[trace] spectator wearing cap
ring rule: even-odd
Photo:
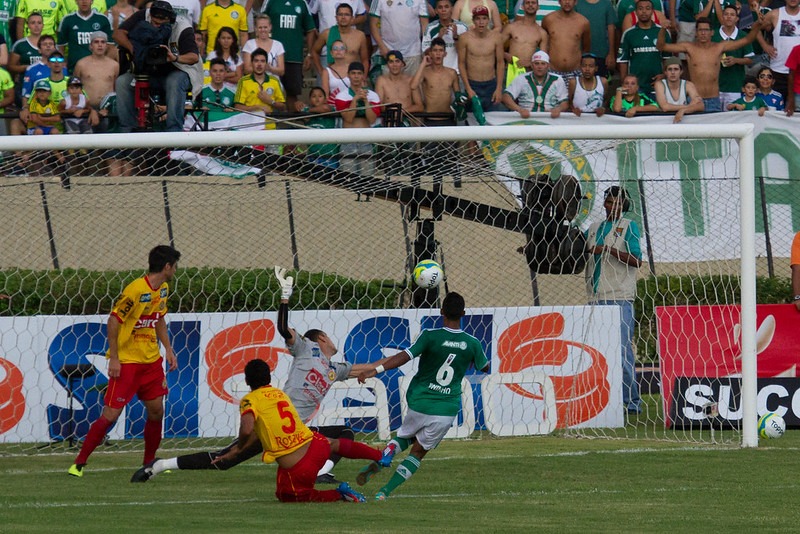
[[[422,98],[419,89],[412,90],[412,77],[404,72],[405,62],[402,53],[397,50],[391,50],[385,58],[388,72],[379,76],[375,85],[375,90],[382,104],[401,104],[403,111],[414,113],[423,111]]]
[[[155,0],[149,8],[139,11],[122,23],[113,34],[114,40],[120,48],[120,75],[115,83],[120,132],[130,132],[139,125],[134,104],[134,66],[137,74],[148,75],[151,94],[164,93],[166,106],[166,131],[182,131],[187,93],[199,95],[203,86],[203,68],[191,24],[185,17],[176,17],[170,3],[164,0]]]
[[[83,85],[80,78],[74,76],[68,79],[67,94],[59,104],[58,109],[64,124],[65,132],[69,134],[77,134],[92,133],[92,127],[99,123],[99,117],[97,113],[88,102],[88,100],[83,92]]]
[[[666,113],[675,113],[674,123],[680,122],[685,114],[704,112],[703,100],[693,83],[682,78],[683,69],[681,60],[677,57],[669,57],[664,62],[664,77],[655,84],[656,101],[660,109]]]
[[[119,74],[119,63],[106,54],[107,46],[107,35],[101,31],[90,33],[90,42],[89,47],[91,54],[78,61],[72,74],[82,79],[83,88],[90,104],[94,109],[100,109],[100,104],[105,96],[114,92],[116,79]]]
[[[28,103],[28,108],[29,116],[27,126],[27,131],[28,135],[46,135],[61,134],[61,121],[60,116],[58,113],[58,104],[51,101],[51,89],[50,85],[46,79],[40,79],[33,84],[33,94]]]
[[[551,67],[554,73],[563,77],[567,81],[580,76],[580,63],[583,54],[591,51],[591,32],[589,20],[575,10],[576,0],[560,0],[560,9],[547,15],[543,20],[542,27],[547,32],[549,39],[548,49],[551,54]]]
[[[377,46],[373,51],[373,56],[385,57],[390,50],[398,50],[403,54],[406,63],[404,71],[413,76],[416,72],[421,60],[421,42],[423,30],[428,24],[428,0],[373,0],[369,11],[370,32],[372,39]]]
[[[501,102],[505,66],[503,56],[503,39],[500,32],[489,30],[489,10],[482,5],[473,9],[473,17],[474,27],[459,38],[457,45],[459,64],[459,73],[468,98],[472,103],[474,98],[479,102],[480,110],[476,110],[476,104],[472,104],[473,113],[502,109]]]
[[[563,78],[550,72],[550,57],[545,51],[537,51],[531,58],[532,69],[529,73],[517,77],[505,90],[503,94],[503,102],[508,109],[518,112],[522,118],[528,118],[531,112],[550,112],[551,118],[558,118],[562,112],[567,110],[569,103],[567,86]]]
[[[474,27],[473,13],[476,8],[483,7],[488,11],[489,19],[489,29],[500,31],[502,28],[502,21],[497,4],[492,0],[457,0],[453,8],[453,16],[470,28]]]
[[[60,52],[66,55],[68,72],[73,72],[76,65],[79,60],[91,54],[90,48],[91,34],[96,31],[102,31],[109,35],[112,30],[108,18],[92,9],[92,0],[77,0],[77,10],[65,16],[60,23],[57,36],[57,45]]]

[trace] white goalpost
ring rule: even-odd
[[[446,290],[463,294],[469,308],[462,327],[481,341],[491,363],[490,374],[468,373],[462,388],[462,412],[449,436],[461,438],[558,433],[594,437],[670,440],[758,447],[758,400],[756,278],[763,276],[756,230],[754,125],[617,125],[592,122],[590,127],[558,124],[467,127],[342,129],[21,136],[0,137],[0,195],[7,214],[7,231],[0,244],[0,451],[26,452],[81,440],[101,407],[105,384],[105,318],[123,286],[146,270],[146,251],[158,243],[172,244],[183,254],[171,291],[168,321],[182,368],[168,377],[164,442],[179,448],[210,446],[234,436],[244,363],[255,356],[269,361],[277,384],[290,364],[275,324],[279,293],[272,266],[291,268],[297,284],[288,322],[299,332],[319,327],[336,340],[340,358],[363,364],[408,347],[422,329],[439,325],[437,306]],[[592,305],[585,296],[584,231],[603,215],[603,191],[618,184],[633,198],[628,216],[641,228],[642,267],[638,272],[634,342],[643,412],[632,417],[622,404],[622,316],[615,305]],[[350,381],[330,391],[318,417],[325,424],[347,424],[377,440],[396,430],[404,407],[403,394],[417,366],[412,362],[362,388]],[[109,436],[122,447],[139,446],[143,409],[134,402]],[[436,259],[447,277],[437,290],[415,289],[409,271],[420,259]]]

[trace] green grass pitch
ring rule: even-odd
[[[14,455],[0,450],[0,532],[364,532],[797,532],[796,496],[800,487],[800,432],[789,431],[783,439],[762,441],[757,449],[644,441],[558,437],[490,438],[445,442],[427,456],[418,472],[385,502],[314,504],[281,504],[274,498],[275,468],[254,460],[226,472],[186,471],[163,474],[142,485],[129,482],[142,453],[97,451],[80,480],[66,475],[75,451],[58,450],[32,455]],[[344,459],[335,470],[336,477],[353,483],[362,462]],[[370,499],[392,471],[386,469],[363,488]],[[163,449],[158,455],[165,457],[177,452]]]

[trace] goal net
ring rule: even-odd
[[[169,373],[163,446],[196,447],[226,443],[237,431],[238,400],[245,392],[243,366],[250,358],[264,358],[273,369],[274,384],[281,385],[291,361],[275,325],[280,292],[272,267],[289,267],[296,283],[288,322],[300,333],[315,327],[328,332],[345,360],[365,364],[409,347],[421,330],[442,325],[437,307],[448,290],[463,294],[469,307],[462,328],[480,341],[492,365],[489,375],[471,370],[462,383],[462,410],[448,437],[561,434],[755,445],[755,255],[753,239],[741,240],[741,228],[751,228],[754,203],[752,173],[752,139],[749,127],[660,127],[655,140],[651,128],[597,125],[593,127],[509,126],[236,132],[154,133],[1,138],[0,191],[6,224],[0,249],[0,450],[20,452],[82,439],[101,409],[106,386],[106,320],[124,285],[145,272],[147,251],[157,244],[173,244],[183,255],[170,291],[168,326],[180,369]],[[614,185],[627,191],[626,223],[638,228],[642,263],[633,280],[631,345],[640,405],[624,395],[625,311],[617,302],[598,303],[587,296],[585,231],[606,217],[603,193]],[[413,361],[362,386],[353,380],[336,384],[312,424],[348,424],[371,440],[384,440],[399,427],[405,406],[404,392],[417,367]],[[141,447],[144,407],[134,400],[108,436],[116,449]],[[433,291],[415,287],[410,274],[417,260],[432,259],[442,264],[447,279]],[[741,190],[742,168],[750,168],[749,189]],[[596,256],[604,269],[610,255]]]

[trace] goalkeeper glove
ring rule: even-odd
[[[280,286],[281,288],[281,300],[287,300],[291,297],[293,290],[293,277],[290,276],[286,277],[287,269],[275,266],[274,270]]]

